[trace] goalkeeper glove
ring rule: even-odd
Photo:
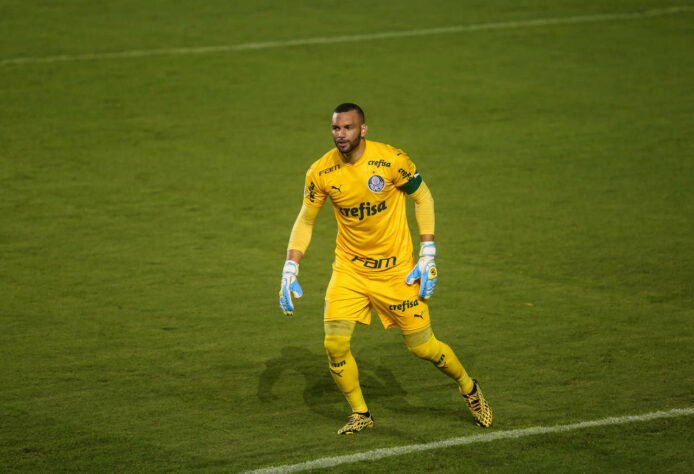
[[[287,260],[284,265],[282,273],[281,286],[279,293],[279,304],[282,311],[286,316],[292,316],[294,307],[292,301],[291,295],[293,294],[296,298],[300,298],[304,294],[296,278],[299,272],[299,264],[291,260]]]
[[[407,276],[406,281],[407,285],[412,285],[416,280],[420,279],[420,289],[419,296],[425,300],[430,298],[434,291],[438,274],[435,261],[436,251],[436,247],[434,241],[420,242],[419,261]]]

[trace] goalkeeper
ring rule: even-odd
[[[345,103],[335,108],[332,118],[332,131],[335,147],[314,163],[306,174],[303,205],[291,233],[279,294],[280,306],[285,315],[292,316],[294,309],[293,297],[301,297],[302,291],[298,281],[299,264],[310,242],[314,222],[325,201],[330,198],[338,226],[333,273],[326,292],[324,314],[325,346],[333,379],[348,401],[352,412],[346,425],[337,434],[352,434],[374,426],[374,421],[360,388],[357,364],[350,350],[350,341],[356,324],[370,324],[373,308],[385,328],[400,327],[407,348],[419,358],[430,361],[441,371],[455,381],[478,426],[489,427],[492,422],[492,412],[476,380],[471,379],[450,347],[436,338],[431,327],[427,301],[434,292],[437,278],[433,199],[427,186],[406,153],[391,146],[365,139],[367,128],[362,110],[357,104]],[[414,200],[416,218],[420,235],[419,259],[415,262],[406,213],[406,196]]]

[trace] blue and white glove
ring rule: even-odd
[[[407,285],[412,285],[416,280],[420,279],[420,289],[419,296],[425,300],[430,298],[434,291],[438,274],[435,261],[436,253],[436,247],[434,241],[420,242],[419,261],[407,276],[406,281]]]
[[[287,260],[284,265],[282,273],[281,286],[279,293],[279,304],[282,311],[286,316],[292,316],[294,308],[291,298],[292,294],[297,298],[299,298],[304,294],[297,280],[297,276],[299,272],[299,264],[291,260]]]

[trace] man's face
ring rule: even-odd
[[[358,147],[362,139],[366,134],[367,126],[361,122],[358,112],[355,109],[350,111],[342,113],[334,113],[332,119],[332,133],[336,147],[342,154],[348,154]]]

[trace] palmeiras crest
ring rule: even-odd
[[[377,193],[382,191],[385,187],[385,180],[381,176],[377,175],[373,175],[369,177],[367,184],[370,190]]]

